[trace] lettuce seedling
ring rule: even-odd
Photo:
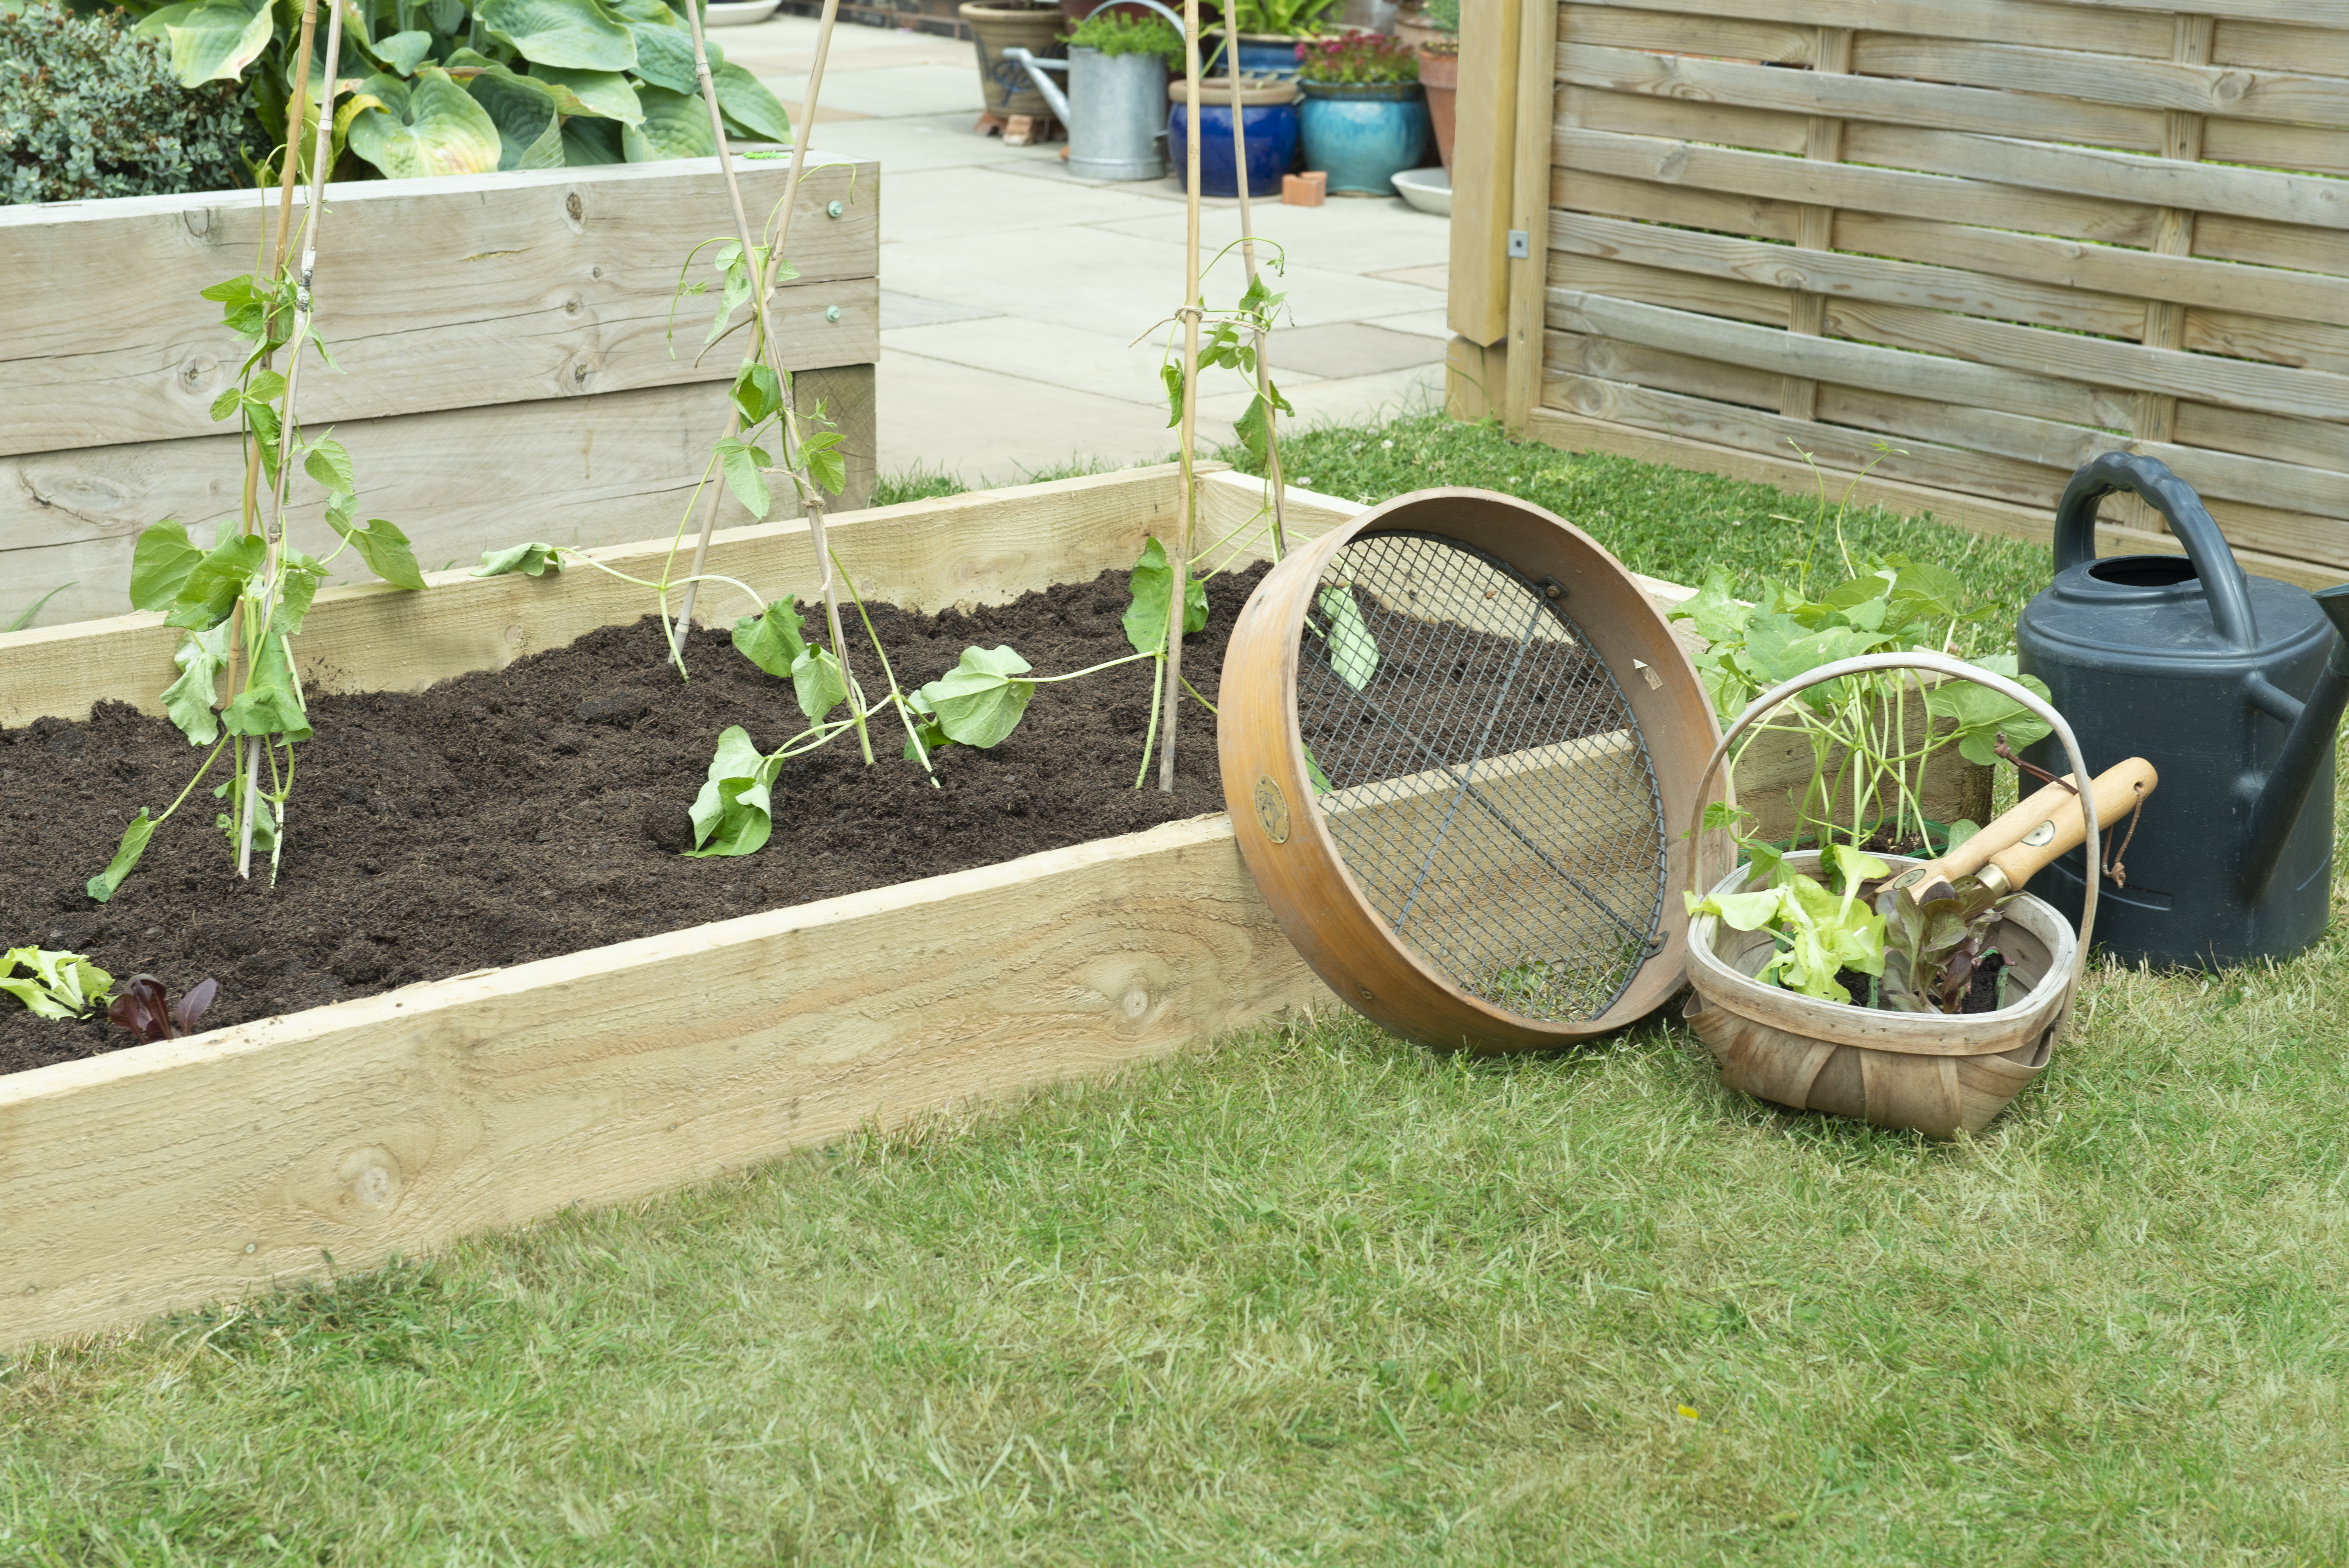
[[[199,1019],[217,995],[218,980],[208,977],[186,992],[176,1005],[169,1005],[166,986],[155,976],[140,974],[126,982],[109,1006],[108,1016],[111,1023],[133,1032],[143,1044],[191,1035]]]
[[[1759,891],[1707,896],[1683,894],[1690,916],[1713,915],[1738,931],[1767,930],[1779,947],[1754,977],[1821,1000],[1849,1003],[1850,997],[1838,977],[1843,969],[1879,977],[1885,970],[1885,918],[1857,896],[1861,882],[1890,872],[1887,863],[1847,844],[1831,844],[1822,861],[1840,873],[1841,890],[1837,893],[1777,857],[1769,872],[1769,885]]]
[[[85,1016],[93,1006],[105,1000],[112,985],[111,976],[81,954],[27,946],[10,950],[0,960],[0,991],[15,996],[37,1016],[57,1019]],[[17,975],[20,969],[31,972],[26,977]]]

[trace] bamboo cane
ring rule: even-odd
[[[267,531],[264,566],[264,590],[259,637],[270,636],[276,601],[298,384],[302,360],[299,351],[313,315],[311,288],[331,135],[343,17],[343,0],[336,0],[331,9],[325,59],[326,89],[318,118],[308,194],[302,229],[302,253],[296,287],[295,328],[288,341],[290,357],[280,415],[279,452],[272,516]],[[254,798],[257,786],[260,756],[267,737],[255,737],[245,759],[245,778],[240,803],[238,876],[249,880],[254,832]]]
[[[1201,242],[1200,175],[1200,77],[1198,0],[1185,0],[1186,138],[1186,235],[1185,273],[1183,391],[1178,456],[1183,500],[1183,521],[1178,549],[1166,552],[1171,568],[1165,677],[1160,722],[1164,729],[1159,783],[1163,792],[1174,792],[1181,683],[1181,660],[1190,564],[1189,554],[1195,507],[1195,462],[1198,340],[1200,319],[1199,248]]]
[[[766,328],[776,269],[787,243],[838,8],[838,0],[825,0],[807,92],[792,139],[792,154],[774,238],[763,265],[756,262],[753,237],[732,165],[730,148],[708,61],[703,24],[697,6],[687,7],[694,45],[698,77],[708,108],[719,164],[730,195],[746,263],[759,267],[752,297],[765,355],[777,377],[784,405],[785,460],[796,472],[797,414],[793,377],[782,364],[774,334]],[[821,587],[833,653],[847,683],[848,666],[835,580],[826,537],[821,489],[809,475],[801,491],[821,574]],[[688,575],[698,578],[702,572],[719,500],[715,486],[703,518]],[[676,634],[681,640],[689,624],[698,582],[688,582]],[[874,760],[859,702],[856,728],[864,763]],[[739,409],[732,417],[729,434],[740,433]]]
[[[1232,99],[1233,137],[1243,258],[1249,284],[1256,285],[1258,277],[1251,211],[1250,191],[1236,33],[1227,26],[1226,53]],[[1273,552],[1276,562],[1285,555],[1284,483],[1280,466],[1267,348],[1268,334],[1260,325],[1254,330],[1258,397],[1265,419],[1267,448],[1267,476],[1272,511]]]

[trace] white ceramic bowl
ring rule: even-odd
[[[1452,188],[1448,173],[1442,166],[1397,172],[1390,178],[1398,193],[1413,209],[1449,218],[1452,208]]]
[[[763,22],[775,13],[781,0],[709,0],[704,18],[711,26],[741,26]]]

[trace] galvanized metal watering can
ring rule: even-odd
[[[1167,173],[1164,128],[1166,73],[1163,61],[1155,55],[1137,54],[1112,57],[1090,48],[1071,47],[1068,60],[1040,59],[1026,48],[1009,47],[1003,55],[1021,66],[1070,133],[1068,172],[1075,179],[1122,182],[1156,179]],[[1182,18],[1154,0],[1123,0],[1146,5],[1182,29]],[[1048,72],[1067,71],[1070,82],[1065,95]],[[1096,13],[1121,0],[1104,0]]]
[[[2025,609],[2017,630],[2021,668],[2047,683],[2054,705],[2072,723],[2091,769],[2141,754],[2159,770],[2161,791],[2126,854],[2126,886],[2103,885],[2096,935],[2123,962],[2204,967],[2287,955],[2313,944],[2328,923],[2333,841],[2335,731],[2349,700],[2349,583],[2313,594],[2288,583],[2246,575],[2196,492],[2158,459],[2115,451],[2077,470],[2060,500],[2054,533],[2055,578]],[[2095,521],[2102,496],[2133,491],[2158,511],[2187,552],[2095,558]],[[2078,852],[2041,872],[2033,890],[2077,921],[2088,871]],[[2036,765],[2064,772],[2062,760],[2044,740],[2029,753]]]

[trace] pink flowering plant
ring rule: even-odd
[[[1301,81],[1345,85],[1395,85],[1417,82],[1418,66],[1415,51],[1394,38],[1376,34],[1355,33],[1300,42],[1295,49]]]

